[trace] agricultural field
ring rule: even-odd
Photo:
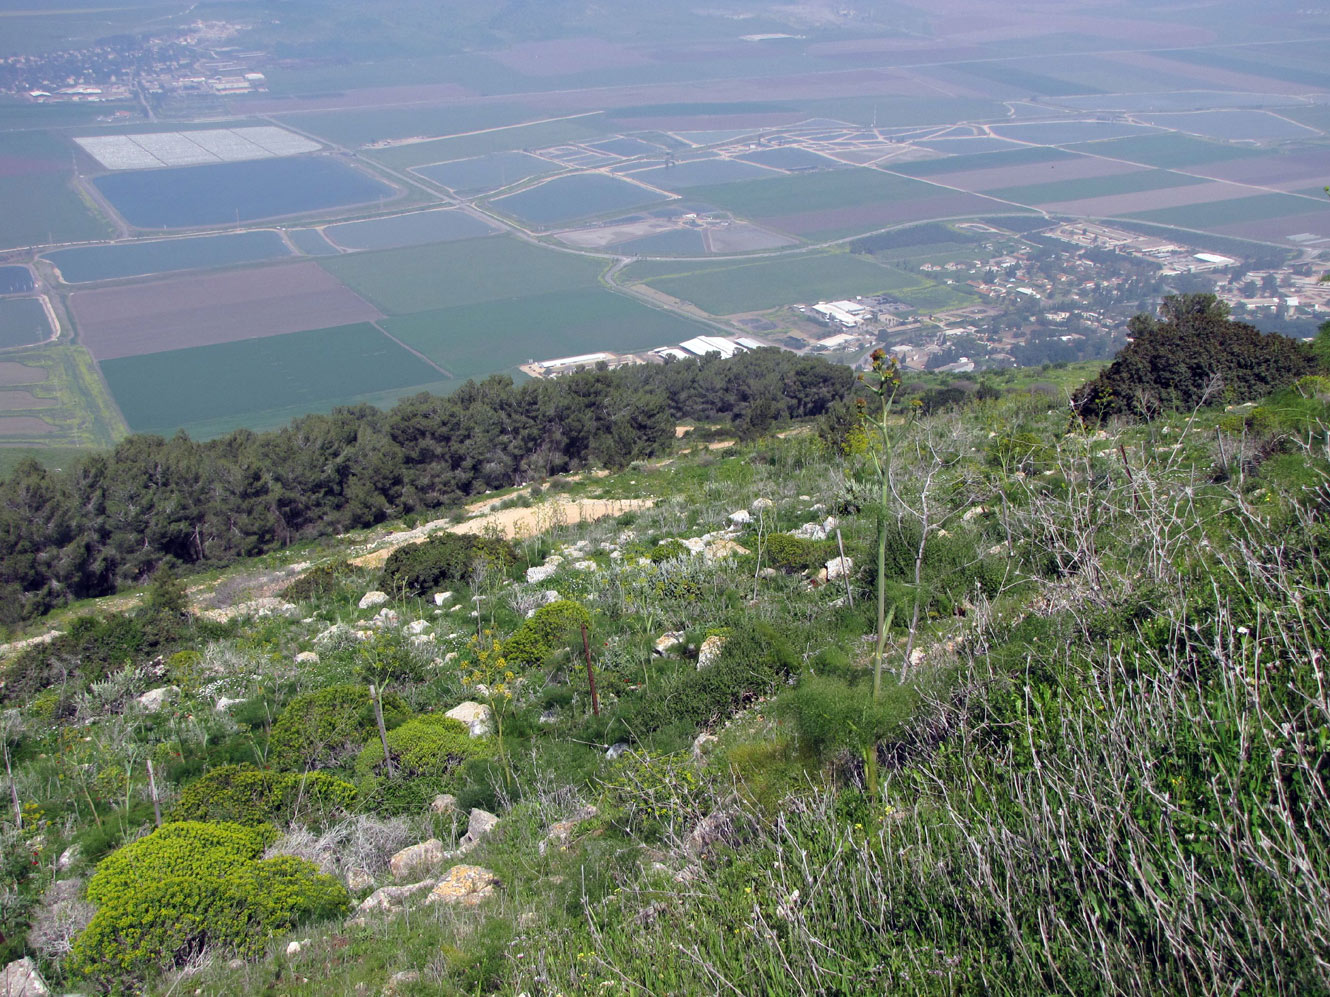
[[[459,379],[472,378],[533,360],[601,351],[634,352],[676,343],[710,331],[703,325],[662,310],[649,307],[628,296],[594,287],[443,309],[387,319],[383,324],[390,335],[416,350]]]
[[[413,172],[460,194],[469,195],[488,193],[530,178],[560,171],[564,166],[524,152],[509,151],[414,168]]]
[[[294,113],[277,116],[278,120],[300,130],[317,136],[333,144],[354,149],[378,143],[419,137],[432,138],[449,136],[518,124],[540,116],[527,107],[516,103],[466,105],[452,104],[403,108],[385,108]]]
[[[596,286],[603,265],[600,261],[542,248],[508,237],[501,237],[407,249],[331,257],[319,261],[321,266],[387,313],[399,315]]]
[[[994,133],[1006,138],[1043,145],[1056,146],[1088,141],[1140,136],[1155,133],[1153,129],[1126,123],[1093,121],[1052,121],[993,126]]]
[[[627,279],[641,279],[653,289],[694,304],[713,315],[728,315],[760,311],[791,304],[879,293],[897,293],[902,289],[926,283],[923,279],[878,264],[864,258],[843,253],[826,253],[790,258],[785,258],[738,264],[659,263],[655,267],[631,266],[623,273]]]
[[[1011,167],[1022,167],[1074,158],[1072,154],[1050,146],[1008,148],[990,152],[974,152],[904,163],[892,163],[890,167],[892,172],[918,178],[924,178],[953,173]]]
[[[1199,178],[1157,169],[1056,181],[987,191],[991,196],[1024,204],[1036,205],[1186,186],[1204,182]]]
[[[585,173],[555,178],[517,193],[498,198],[487,203],[489,207],[536,226],[553,226],[654,204],[669,199],[668,195],[606,174]]]
[[[268,230],[208,236],[70,248],[47,253],[44,257],[58,269],[62,280],[67,283],[83,283],[118,278],[257,262],[291,256],[291,251],[278,232]]]
[[[320,229],[292,229],[287,232],[287,237],[300,253],[310,256],[336,255],[340,252],[337,247],[331,244]]]
[[[698,230],[685,228],[665,231],[621,242],[615,245],[617,250],[624,253],[648,256],[657,255],[701,256],[707,254],[707,246],[702,233]]]
[[[1318,149],[1282,153],[1268,152],[1247,158],[1210,164],[1204,169],[1207,175],[1220,179],[1260,186],[1301,186],[1313,183],[1324,183],[1327,176],[1326,153]]]
[[[1092,155],[1121,159],[1159,168],[1187,167],[1261,155],[1252,148],[1220,143],[1173,132],[1166,132],[1087,143],[1070,146],[1071,150]]]
[[[464,135],[367,151],[366,157],[389,168],[406,169],[512,150],[533,149],[600,137],[605,134],[603,117],[599,114],[580,114],[572,117],[537,121]]]
[[[393,188],[332,158],[322,156],[272,159],[152,170],[134,170],[103,175],[92,183],[129,225],[144,229],[188,228],[237,223],[286,216],[297,216],[383,200],[396,196]]]
[[[680,162],[670,165],[637,170],[627,174],[634,179],[667,190],[679,190],[776,176],[780,175],[771,170],[736,159],[711,158]]]
[[[1270,193],[1237,198],[1230,200],[1133,213],[1129,216],[1145,221],[1185,228],[1213,230],[1222,227],[1281,218],[1294,215],[1330,215],[1330,202],[1320,206],[1315,200],[1291,195]],[[1287,224],[1300,224],[1302,219]]]
[[[0,298],[0,348],[34,345],[46,341],[53,334],[43,299],[36,297]]]
[[[910,305],[922,313],[929,314],[958,308],[977,303],[981,300],[978,296],[957,285],[929,284],[924,286],[908,288],[893,292],[894,296]]]
[[[380,312],[311,261],[286,265],[177,278],[147,283],[81,291],[71,294],[68,301],[78,328],[78,339],[99,361],[189,347],[198,347],[377,319]]]
[[[1258,110],[1216,110],[1186,113],[1141,114],[1142,119],[1162,127],[1222,140],[1272,141],[1320,138],[1320,132],[1276,114]]]
[[[133,431],[171,433],[178,428],[233,418],[235,425],[256,425],[255,413],[294,406],[310,412],[362,394],[435,382],[442,374],[389,339],[369,323],[350,325],[104,360],[100,367],[123,415]]]
[[[68,174],[53,172],[0,175],[0,204],[4,205],[3,215],[0,219],[0,250],[60,243],[97,241],[113,234],[109,223],[73,185]]]
[[[457,209],[437,209],[387,217],[329,225],[322,229],[323,236],[336,245],[349,250],[383,250],[470,239],[494,234],[498,228],[491,223]]]
[[[815,152],[792,146],[784,146],[750,152],[737,157],[743,161],[771,168],[795,171],[843,167],[844,164]]]
[[[34,280],[31,271],[27,266],[0,266],[0,295],[31,292],[35,287]]]

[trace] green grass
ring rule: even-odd
[[[783,258],[734,266],[713,266],[680,273],[680,268],[689,264],[661,264],[673,268],[677,276],[662,276],[647,280],[650,286],[662,292],[693,303],[711,314],[722,315],[764,310],[796,303],[809,303],[851,296],[888,292],[895,294],[905,288],[919,287],[921,279],[847,253],[827,253],[793,258]],[[629,277],[636,276],[635,268],[630,268]]]
[[[1261,155],[1262,153],[1252,148],[1218,143],[1177,133],[1167,133],[1127,137],[1076,144],[1067,148],[1088,154],[1109,157],[1161,168],[1181,167]]]
[[[544,249],[507,237],[503,237],[326,258],[319,261],[322,266],[390,314],[398,315],[535,295],[596,285],[602,265],[596,260]]]
[[[87,448],[67,447],[18,447],[0,446],[0,481],[8,477],[16,466],[23,461],[31,459],[48,469],[68,469],[79,460],[92,454],[93,450]]]
[[[1310,199],[1286,194],[1271,193],[1224,201],[1211,202],[1135,213],[1128,216],[1145,221],[1188,228],[1203,229],[1286,216],[1330,210],[1330,204],[1323,206]]]
[[[759,218],[787,215],[794,211],[802,213],[838,209],[860,204],[934,196],[940,192],[936,187],[915,180],[865,168],[855,168],[691,188],[688,192],[689,198],[705,202],[746,217]]]
[[[1020,203],[1035,205],[1191,185],[1203,182],[1200,178],[1174,173],[1164,170],[1150,170],[1137,172],[1078,179],[1070,179],[1040,184],[1016,186],[987,192],[989,196]]]
[[[443,309],[390,319],[384,324],[388,332],[461,379],[481,376],[526,362],[606,350],[623,354],[676,343],[711,331],[702,325],[647,306],[631,298],[602,289],[585,289],[553,293]]]
[[[320,404],[365,393],[439,381],[439,372],[392,342],[370,324],[359,324],[103,361],[101,369],[122,412],[133,431],[170,433],[181,426],[228,418],[246,426],[249,414],[296,405],[307,411]]]
[[[1027,94],[1055,96],[1102,93],[1099,89],[1088,85],[1022,69],[1010,63],[985,63],[962,63],[954,68],[964,73],[990,82],[1013,87]]]
[[[907,163],[891,164],[892,172],[914,177],[926,177],[956,172],[1042,163],[1070,159],[1074,154],[1052,147],[1037,146],[983,153],[973,153]]]
[[[891,292],[898,298],[925,313],[932,313],[966,306],[978,302],[980,297],[959,285],[934,284],[927,286]]]
[[[388,167],[402,169],[511,150],[533,149],[594,138],[605,134],[603,118],[598,115],[584,115],[568,119],[540,121],[455,137],[370,151],[367,157]]]
[[[39,173],[13,176],[0,176],[0,204],[4,204],[4,218],[0,228],[0,249],[45,245],[53,243],[95,241],[113,234],[109,224],[94,211],[89,201],[71,185],[68,176],[56,173]]]

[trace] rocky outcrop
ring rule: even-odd
[[[424,842],[404,848],[392,856],[389,862],[389,866],[394,879],[401,881],[420,871],[440,864],[444,858],[443,843],[437,839],[430,839]]]
[[[426,879],[412,884],[400,886],[387,886],[377,890],[359,904],[357,909],[360,914],[377,913],[392,913],[406,908],[411,897],[433,888],[438,881],[434,879]]]
[[[697,665],[699,670],[713,665],[719,658],[725,642],[725,637],[718,635],[711,635],[704,640],[699,650]]]
[[[489,870],[479,866],[459,865],[452,868],[432,890],[426,902],[430,904],[439,903],[459,906],[474,907],[493,894],[501,882],[497,876]]]
[[[384,592],[377,590],[368,591],[359,601],[358,606],[360,610],[375,608],[386,604],[389,600],[389,596]]]
[[[7,965],[0,977],[0,995],[7,997],[47,997],[51,993],[32,959],[25,957]]]
[[[163,686],[149,691],[138,697],[136,701],[140,707],[149,712],[156,712],[160,710],[179,695],[180,689],[175,686]]]
[[[466,701],[453,708],[445,713],[446,717],[460,721],[468,726],[471,737],[485,737],[492,731],[492,713],[489,707],[472,701]]]
[[[499,824],[499,818],[495,815],[478,808],[473,808],[470,812],[467,831],[459,842],[458,854],[465,854],[473,848]]]

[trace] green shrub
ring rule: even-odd
[[[804,675],[797,687],[782,694],[777,703],[777,713],[792,720],[801,741],[813,750],[823,754],[838,750],[851,750],[860,752],[891,734],[898,733],[912,716],[919,703],[918,693],[911,687],[888,683],[884,686],[882,698],[874,702],[870,689],[863,685],[853,686],[841,678],[817,675]]]
[[[529,666],[537,664],[562,647],[581,626],[591,624],[590,615],[584,607],[570,600],[560,600],[541,607],[523,623],[503,645],[505,656],[510,663]]]
[[[478,565],[502,570],[516,563],[517,555],[512,545],[500,539],[442,532],[421,543],[406,545],[393,552],[386,561],[379,585],[387,592],[424,596],[446,582],[467,582]]]
[[[226,765],[214,769],[188,785],[183,791],[172,812],[173,820],[224,821],[246,825],[285,824],[298,815],[320,821],[353,809],[357,792],[352,784],[321,772],[286,773],[263,770],[247,765]]]
[[[487,738],[472,738],[466,724],[439,714],[427,714],[412,718],[386,735],[395,771],[389,777],[381,743],[377,738],[368,743],[357,758],[355,767],[362,794],[391,809],[400,810],[419,809],[445,787],[445,782],[465,760],[489,756],[492,748]]]
[[[339,766],[353,757],[374,733],[376,726],[372,701],[366,687],[355,685],[338,685],[295,697],[285,708],[274,725],[270,737],[270,758],[278,768],[299,771]],[[382,703],[386,727],[395,727],[409,717],[409,711],[402,699],[392,693],[384,693]]]
[[[279,597],[292,602],[305,602],[324,597],[341,590],[349,576],[354,573],[354,569],[347,561],[339,560],[317,565],[282,589]]]
[[[765,538],[763,546],[766,564],[784,572],[795,573],[818,568],[837,555],[837,547],[834,541],[816,541],[799,537],[786,533],[774,533]]]
[[[399,630],[385,630],[375,634],[368,640],[358,643],[355,649],[356,677],[362,681],[380,686],[392,682],[418,683],[425,678],[424,662],[421,655],[413,649],[405,634]]]
[[[89,882],[86,895],[99,909],[75,942],[68,966],[76,976],[86,977],[105,992],[128,991],[152,971],[181,965],[208,947],[250,956],[259,953],[268,938],[308,918],[333,916],[348,909],[347,891],[333,878],[319,874],[311,863],[287,855],[262,861],[262,851],[276,836],[272,827],[247,828],[231,823],[182,822],[166,824],[148,836],[125,846],[103,861]]]
[[[668,539],[658,544],[648,552],[647,557],[655,563],[687,556],[689,552],[688,548],[678,539]]]

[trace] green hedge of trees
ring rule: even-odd
[[[59,473],[26,461],[0,487],[0,624],[32,617],[68,600],[107,594],[123,584],[140,583],[162,563],[219,565],[310,539],[460,502],[470,495],[592,465],[620,466],[658,452],[679,420],[728,420],[741,432],[759,431],[781,421],[818,415],[851,388],[850,369],[768,348],[723,361],[717,357],[614,371],[594,371],[516,386],[504,375],[468,383],[448,397],[417,394],[387,412],[359,405],[300,418],[281,430],[259,434],[242,430],[210,442],[136,435]]]

